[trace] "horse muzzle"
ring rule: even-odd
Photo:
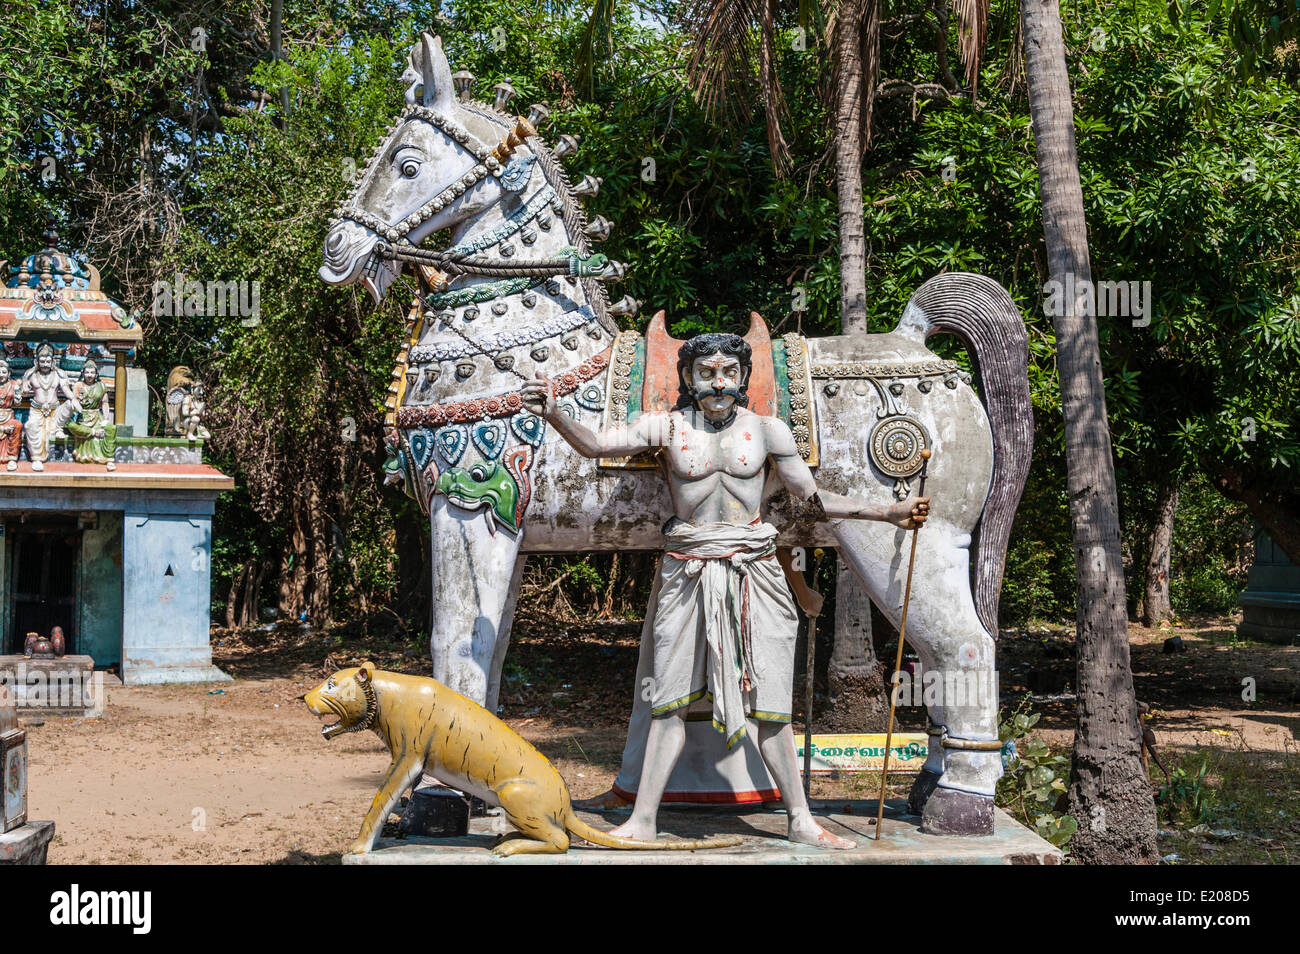
[[[320,278],[328,284],[344,285],[362,282],[377,304],[382,300],[388,288],[400,273],[400,263],[378,259],[373,252],[380,237],[377,233],[349,219],[332,226],[324,242],[323,263],[318,272]]]

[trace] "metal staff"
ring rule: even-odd
[[[896,706],[896,685],[891,677],[890,684],[890,702],[889,715],[876,823],[875,839],[880,840],[883,824],[883,815]],[[912,543],[905,588],[905,594],[899,630],[899,638],[894,671],[895,675],[900,671],[907,623],[919,525],[912,529]],[[921,450],[922,461],[918,497],[925,497],[924,491],[928,462],[931,454],[927,447]]]
[[[814,687],[815,644],[818,613],[808,615],[809,623],[806,652],[805,720],[804,743],[804,763],[803,780],[805,799],[810,800],[811,757],[812,737],[812,719]],[[814,586],[824,553],[820,547],[814,550],[815,563]]]

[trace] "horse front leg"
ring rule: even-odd
[[[432,539],[432,602],[430,647],[434,678],[454,691],[494,711],[517,586],[523,562],[519,557],[520,536],[500,527],[493,531],[484,512],[462,509],[439,494],[432,499],[429,516]]]

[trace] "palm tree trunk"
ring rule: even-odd
[[[878,18],[875,14],[877,0],[844,0],[838,8],[835,36],[834,74],[836,137],[835,171],[838,206],[841,292],[842,334],[864,334],[868,331],[865,295],[865,264],[866,250],[861,171],[864,127],[869,110],[865,95],[865,68],[863,53],[879,47]],[[876,24],[874,48],[864,42],[864,28],[870,21]]]
[[[835,167],[839,231],[842,334],[866,334],[868,330],[865,290],[866,247],[862,181],[862,156],[870,141],[872,108],[878,76],[880,15],[878,0],[844,0],[837,9],[834,68],[836,135]],[[837,574],[833,649],[828,665],[828,701],[821,723],[833,731],[870,731],[882,728],[888,708],[887,693],[872,641],[871,600],[854,575],[842,561]]]
[[[1094,309],[1082,291],[1091,280],[1083,202],[1074,137],[1073,112],[1058,0],[1022,0],[1021,8],[1031,113],[1036,145],[1050,278],[1066,289],[1064,313],[1054,318],[1065,432],[1069,495],[1077,571],[1077,728],[1068,804],[1080,827],[1071,844],[1076,859],[1085,863],[1129,864],[1155,861],[1156,818],[1150,785],[1142,766],[1140,732],[1131,671],[1116,487]]]
[[[815,713],[817,727],[832,732],[880,732],[885,731],[888,713],[887,684],[874,648],[872,633],[872,604],[870,598],[845,561],[840,559],[835,586],[835,613],[833,646],[827,665],[828,687],[827,705],[824,713]]]

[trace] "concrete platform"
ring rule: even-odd
[[[50,716],[66,716],[80,718],[96,718],[102,715],[105,700],[103,686],[116,678],[94,670],[93,658],[88,655],[67,655],[60,657],[26,657],[22,655],[0,655],[0,679],[13,693],[19,715],[28,720]]]
[[[858,842],[858,848],[841,852],[791,844],[785,839],[786,817],[784,811],[749,807],[736,809],[663,807],[659,816],[660,834],[690,838],[721,834],[741,834],[746,840],[735,848],[698,851],[643,851],[574,846],[564,855],[522,855],[502,860],[489,852],[503,823],[500,818],[473,818],[469,835],[448,839],[412,838],[401,840],[381,838],[373,852],[363,855],[345,854],[341,862],[348,865],[451,865],[772,864],[801,865],[914,864],[1062,864],[1062,852],[997,809],[993,836],[961,839],[920,834],[920,818],[904,814],[904,800],[887,802],[882,840],[874,841],[875,801],[815,801],[813,811],[827,830]],[[579,812],[585,822],[607,831],[626,820],[628,810],[599,813]]]
[[[56,828],[52,821],[36,821],[27,823],[6,833],[0,834],[0,865],[45,865],[48,846]]]

